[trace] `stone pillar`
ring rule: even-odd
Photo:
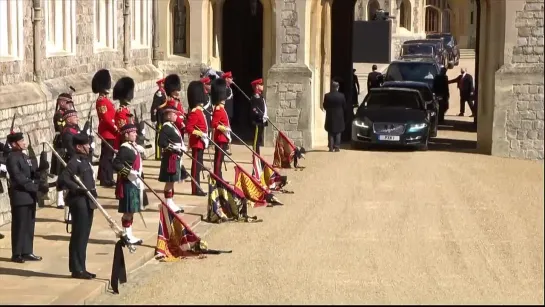
[[[208,63],[208,39],[209,35],[208,28],[208,11],[209,1],[197,0],[189,0],[190,12],[190,36],[191,40],[190,45],[190,59],[202,63]]]

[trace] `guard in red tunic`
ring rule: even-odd
[[[192,181],[192,195],[204,196],[207,194],[199,188],[200,184],[200,178],[199,174],[201,170],[201,165],[203,162],[203,152],[208,146],[208,126],[206,117],[202,106],[208,102],[205,94],[203,82],[197,81],[193,81],[188,85],[187,94],[188,104],[195,106],[189,113],[186,127],[189,138],[189,146],[191,147],[193,160],[191,170],[191,175],[197,183]],[[196,162],[197,160],[200,164]]]
[[[134,124],[134,120],[130,110],[128,107],[130,103],[134,96],[134,91],[135,83],[133,79],[129,77],[121,77],[116,83],[113,89],[113,94],[112,96],[114,100],[119,100],[120,104],[119,108],[116,111],[114,119],[116,127],[120,131],[122,127],[128,124]],[[114,145],[114,149],[119,150],[119,146],[121,145],[123,136],[119,133],[116,138]]]
[[[165,77],[156,82],[158,89],[154,95],[150,113],[151,120],[155,125],[156,130],[155,131],[155,160],[161,160],[161,150],[158,144],[159,133],[161,129],[162,125],[162,120],[161,115],[158,108],[166,102],[166,94],[164,89],[164,85]]]
[[[232,72],[228,71],[228,72],[223,73],[221,77],[226,81],[227,91],[227,98],[225,101],[225,109],[228,115],[228,116],[230,123],[233,123],[234,117],[234,95],[233,90],[231,86],[234,82]],[[230,148],[230,144],[228,144],[226,152],[229,155],[231,155]]]
[[[211,124],[212,114],[214,110],[214,107],[211,101],[210,95],[211,89],[211,80],[209,77],[205,77],[200,79],[204,86],[205,93],[207,100],[203,107],[205,115],[206,117],[208,126],[212,125]],[[211,132],[212,134],[212,130],[210,128],[208,136],[210,138],[212,137]]]
[[[98,133],[102,138],[106,140],[109,144],[113,146],[118,133],[118,129],[115,124],[115,109],[112,101],[108,98],[109,92],[112,86],[112,82],[110,73],[107,69],[103,69],[94,74],[92,81],[92,92],[99,95],[96,104],[96,108],[99,120]],[[115,182],[113,179],[113,171],[112,164],[114,155],[114,151],[107,145],[101,147],[101,153],[99,162],[98,177],[101,186],[111,187],[115,186]]]
[[[230,130],[231,131],[229,118],[225,108],[225,102],[228,97],[227,89],[227,85],[224,79],[217,79],[212,82],[211,91],[211,100],[215,107],[213,113],[211,126],[214,132],[213,141],[224,150],[225,152],[231,140]],[[222,178],[222,164],[224,160],[224,156],[223,151],[216,147],[215,149],[214,162],[214,173],[218,176]]]

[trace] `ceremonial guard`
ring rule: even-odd
[[[222,79],[226,80],[227,92],[227,98],[225,101],[225,109],[228,115],[230,122],[233,120],[234,114],[234,104],[233,106],[234,100],[233,102],[234,95],[231,86],[233,83],[233,77],[232,73],[229,71],[222,74]]]
[[[63,186],[69,190],[66,197],[72,219],[72,230],[69,245],[69,270],[73,278],[82,279],[91,279],[96,277],[96,275],[87,271],[86,266],[86,252],[93,221],[94,211],[97,208],[95,203],[87,195],[88,190],[93,197],[97,198],[96,186],[94,177],[94,173],[89,156],[90,146],[90,137],[85,133],[81,133],[73,136],[71,146],[74,148],[75,152],[68,162],[66,167],[59,176],[59,180]],[[78,177],[85,187],[82,187],[75,181],[74,176]]]
[[[7,136],[7,142],[11,147],[11,151],[6,161],[7,171],[9,175],[9,182],[8,193],[10,200],[11,213],[12,217],[11,229],[12,261],[18,263],[23,263],[26,261],[41,261],[41,257],[33,254],[33,244],[36,218],[37,192],[47,193],[48,189],[47,182],[40,182],[40,178],[38,166],[33,164],[31,158],[23,152],[28,147],[21,132],[17,133],[13,132]],[[50,165],[42,165],[43,168],[48,169]]]
[[[263,138],[264,129],[268,124],[267,108],[265,100],[262,95],[263,89],[263,79],[256,79],[251,84],[255,93],[252,97],[250,102],[251,106],[251,114],[252,124],[254,125],[255,129],[253,148],[256,153],[260,154],[260,147],[263,146]]]
[[[92,89],[93,93],[100,94],[96,102],[96,108],[99,119],[98,134],[111,145],[114,146],[114,142],[118,134],[118,130],[115,124],[115,109],[113,103],[108,97],[109,91],[112,86],[112,82],[110,73],[107,69],[103,69],[94,74],[92,81]],[[98,177],[101,186],[110,187],[114,186],[112,162],[114,156],[114,152],[109,146],[101,146],[101,153],[99,161]]]
[[[189,146],[191,147],[193,160],[191,170],[191,175],[196,182],[192,181],[192,194],[198,196],[204,196],[207,194],[200,189],[200,178],[199,174],[201,170],[201,165],[203,162],[203,152],[208,146],[209,141],[208,136],[208,124],[203,105],[207,103],[207,98],[205,92],[203,83],[198,81],[193,81],[188,85],[187,94],[188,104],[196,106],[189,112],[187,123],[187,130],[189,137]]]
[[[158,143],[161,148],[162,152],[160,171],[158,180],[165,183],[164,190],[164,196],[166,200],[166,204],[173,212],[178,213],[184,212],[183,208],[178,207],[174,202],[173,198],[174,192],[174,183],[183,180],[187,174],[182,171],[182,159],[183,151],[187,150],[183,140],[183,135],[179,130],[175,124],[179,111],[175,108],[171,106],[167,106],[162,110],[163,120],[163,125],[159,137]]]
[[[178,116],[175,124],[182,134],[184,133],[185,129],[185,124],[184,122],[185,118],[185,114],[182,103],[180,99],[181,83],[179,76],[176,74],[171,74],[165,78],[165,92],[167,96],[166,101],[163,105],[160,106],[158,112],[162,112],[165,107],[168,106],[174,107],[178,112]]]
[[[121,128],[123,141],[113,163],[114,169],[118,173],[116,191],[116,197],[119,201],[118,213],[123,213],[121,221],[127,235],[131,244],[141,244],[142,240],[135,237],[132,232],[132,226],[134,217],[134,213],[140,212],[143,207],[143,193],[144,187],[142,182],[139,177],[141,177],[143,165],[141,156],[136,146],[137,128],[135,124],[127,124]]]
[[[72,95],[68,93],[63,93],[58,96],[56,103],[56,110],[53,117],[53,121],[55,133],[55,136],[53,140],[53,145],[54,149],[58,152],[61,157],[65,155],[65,151],[63,147],[61,135],[64,128],[65,124],[63,117],[65,112],[70,109],[74,109],[73,104]],[[60,163],[55,155],[52,155],[51,160],[51,166],[50,173],[54,175],[59,175],[62,169],[62,163]],[[57,207],[60,209],[64,208],[64,199],[62,190],[57,189]]]
[[[134,124],[133,115],[128,107],[130,103],[134,96],[135,83],[133,79],[129,77],[123,77],[118,80],[114,86],[112,96],[113,100],[119,100],[120,105],[115,114],[114,119],[117,130],[120,131],[122,127],[128,124]],[[119,132],[114,143],[114,149],[118,150],[121,144],[123,136]]]
[[[158,137],[161,129],[162,121],[160,112],[159,107],[166,102],[166,94],[164,88],[164,84],[165,78],[156,81],[158,88],[154,95],[150,113],[151,120],[155,125],[156,130],[155,131],[155,160],[161,160],[161,151],[158,145]]]
[[[76,155],[76,150],[73,144],[73,140],[74,136],[79,135],[81,130],[78,124],[79,119],[76,110],[67,110],[63,116],[63,120],[65,123],[65,125],[61,135],[62,145],[65,150],[64,159],[65,162],[68,163],[72,157]],[[66,223],[71,223],[71,218],[70,212],[68,206],[64,206],[64,219]],[[56,186],[57,190],[61,192],[60,196],[63,197],[62,191],[66,189],[66,187],[62,185],[62,182],[58,181]],[[64,198],[61,198],[63,202],[64,205]],[[56,202],[59,203],[59,197]]]
[[[207,122],[209,128],[210,127],[212,118],[212,114],[214,110],[214,107],[211,101],[210,93],[211,89],[211,81],[210,77],[205,77],[200,79],[200,80],[203,84],[205,93],[205,96],[207,100],[203,107]],[[210,129],[209,132],[208,137],[211,138],[212,136],[212,132]]]
[[[225,79],[217,79],[212,82],[211,91],[211,99],[214,105],[214,109],[211,126],[214,132],[213,141],[225,151],[228,145],[231,141],[230,129],[230,121],[225,106],[226,100],[228,96],[227,85]],[[214,173],[222,178],[222,164],[224,160],[224,153],[217,147],[215,148],[214,163]]]

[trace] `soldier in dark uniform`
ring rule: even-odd
[[[252,97],[250,102],[251,106],[251,114],[252,124],[254,125],[255,129],[253,148],[256,153],[260,154],[260,147],[263,146],[263,139],[264,127],[268,126],[268,121],[267,108],[265,100],[262,95],[263,89],[263,79],[256,79],[251,84],[255,93]]]
[[[209,128],[207,118],[203,106],[208,100],[204,90],[204,86],[202,82],[194,81],[188,85],[187,94],[187,98],[189,103],[195,106],[189,113],[186,127],[189,138],[189,146],[192,150],[192,156],[193,158],[191,170],[191,175],[196,182],[192,182],[192,195],[201,196],[206,196],[206,193],[200,189],[200,178],[199,174],[203,163],[203,156],[204,150],[208,148],[209,139],[208,138],[208,134]]]
[[[113,162],[114,171],[118,171],[116,191],[116,197],[119,201],[118,213],[123,213],[122,220],[122,224],[131,244],[141,244],[142,240],[133,236],[132,228],[134,213],[140,212],[143,205],[143,193],[144,185],[138,177],[142,176],[143,165],[141,156],[136,146],[137,128],[135,124],[127,124],[120,129],[124,141],[121,145]]]
[[[65,151],[63,147],[62,141],[61,134],[64,128],[65,124],[63,117],[65,112],[68,110],[73,109],[73,104],[72,95],[68,93],[63,93],[58,96],[56,104],[56,111],[53,118],[54,129],[55,131],[55,136],[53,140],[53,147],[61,157],[65,155]],[[59,175],[62,170],[62,163],[60,163],[55,155],[52,155],[51,160],[51,168],[50,173],[54,175]],[[63,191],[57,188],[57,208],[62,209],[65,205],[64,200]]]
[[[33,164],[31,158],[23,152],[28,147],[21,132],[17,133],[13,132],[7,136],[7,141],[11,147],[11,151],[6,161],[7,169],[9,176],[9,184],[8,193],[10,200],[12,219],[11,227],[12,261],[18,263],[23,263],[26,261],[40,261],[43,257],[37,256],[33,253],[33,244],[35,225],[37,198],[37,192],[48,192],[48,187],[46,182],[40,182],[40,178],[38,166]],[[49,165],[43,165],[42,168],[49,169]]]
[[[63,120],[65,124],[61,134],[62,145],[65,150],[64,160],[67,164],[73,156],[76,155],[76,150],[73,144],[73,137],[79,134],[81,130],[78,124],[79,119],[75,110],[67,110],[63,116]],[[65,223],[71,223],[71,218],[69,208],[68,206],[64,206],[64,217]],[[61,182],[57,181],[57,185],[56,186],[57,190],[62,192],[62,191],[67,188],[63,186]]]
[[[72,230],[69,245],[69,269],[73,278],[82,279],[91,279],[96,277],[96,275],[86,270],[86,252],[93,221],[94,211],[97,208],[95,203],[86,195],[88,190],[95,198],[97,197],[96,186],[94,178],[94,172],[89,158],[90,144],[90,138],[86,133],[72,135],[71,139],[74,152],[68,162],[66,167],[59,176],[59,180],[63,186],[67,188],[68,192],[66,197],[72,218]],[[74,174],[78,177],[86,188],[81,187],[73,178]]]
[[[188,151],[184,143],[182,134],[175,124],[177,117],[180,112],[173,106],[165,106],[162,111],[163,119],[163,126],[159,135],[159,139],[158,143],[162,151],[160,171],[158,180],[165,183],[164,190],[164,196],[166,200],[166,204],[173,212],[177,213],[184,212],[183,208],[180,207],[175,204],[173,199],[174,191],[174,183],[181,181],[184,175],[181,167],[183,151]]]
[[[158,138],[161,128],[162,121],[160,111],[158,108],[166,102],[166,94],[164,88],[164,83],[165,79],[164,78],[157,81],[158,89],[154,95],[152,104],[150,112],[151,120],[155,125],[156,129],[155,134],[155,160],[161,160],[161,151],[158,145]]]

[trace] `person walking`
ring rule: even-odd
[[[461,68],[461,72],[459,76],[452,80],[449,80],[449,84],[453,83],[457,83],[457,87],[460,93],[460,112],[457,116],[464,116],[465,110],[465,103],[467,102],[469,106],[472,113],[469,117],[474,117],[475,112],[473,103],[474,85],[473,81],[473,77],[468,73],[466,68]]]
[[[447,74],[447,70],[444,66],[438,75],[435,76],[433,84],[433,91],[436,96],[439,100],[439,114],[438,123],[444,123],[445,114],[449,108],[449,100],[450,96],[449,89],[449,82]]]
[[[323,108],[326,113],[325,124],[324,128],[328,133],[328,142],[329,152],[339,152],[340,150],[341,133],[345,130],[344,113],[346,102],[345,96],[339,92],[340,85],[338,81],[332,81],[331,87],[331,91],[324,96]]]

